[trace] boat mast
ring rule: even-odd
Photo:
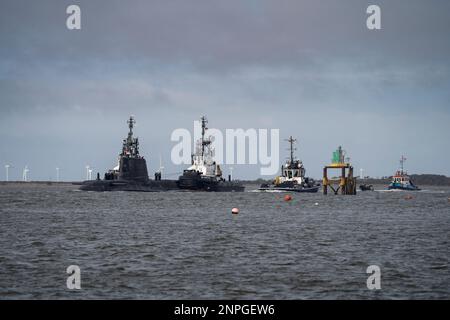
[[[123,140],[123,143],[122,156],[137,157],[135,158],[139,157],[139,143],[138,138],[133,138],[133,131],[134,125],[136,122],[134,118],[134,116],[130,116],[129,120],[127,121],[129,128],[129,132],[127,137],[128,138]]]
[[[133,116],[130,116],[129,120],[127,122],[129,126],[128,141],[132,142],[133,133],[133,129],[134,125],[136,122]]]
[[[404,171],[404,163],[406,160],[406,159],[402,154],[400,161],[400,166],[402,175]]]
[[[294,139],[291,135],[289,138],[290,139],[285,140],[288,141],[290,144],[290,160],[292,164],[294,161],[294,153],[295,147],[294,149],[293,144],[298,140]]]
[[[205,151],[205,146],[209,145],[210,143],[210,141],[205,139],[205,136],[207,128],[206,125],[208,122],[205,116],[203,116],[201,117],[202,125],[202,136],[201,140],[202,152],[201,154],[203,158]]]

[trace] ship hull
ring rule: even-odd
[[[388,190],[396,190],[413,191],[420,191],[421,189],[415,186],[411,186],[395,185],[390,185],[389,187],[388,185]]]
[[[219,192],[242,192],[245,190],[245,186],[235,182],[219,181],[220,182],[208,183],[208,182],[203,184],[203,186],[202,190],[206,191]]]
[[[309,183],[300,184],[293,181],[285,181],[281,183],[277,184],[262,184],[258,190],[263,191],[270,191],[287,192],[310,193],[317,193],[320,188],[320,184],[315,183],[311,178],[305,178]]]
[[[269,192],[273,191],[284,192],[289,192],[308,193],[317,193],[320,188],[320,186],[308,187],[282,187],[270,186],[268,187],[261,187],[257,190],[261,191],[265,191]]]
[[[242,192],[245,190],[245,186],[240,183],[233,181],[229,181],[219,180],[214,177],[203,177],[199,174],[195,172],[187,172],[179,177],[178,183],[178,187],[182,190],[191,191],[199,191],[222,192]]]
[[[114,191],[146,192],[160,192],[164,191],[177,190],[179,189],[176,180],[161,180],[157,181],[153,180],[149,180],[144,182],[135,181],[119,180],[94,180],[92,181],[85,181],[80,185],[80,190],[87,191],[107,192]]]

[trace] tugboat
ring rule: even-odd
[[[297,192],[302,192],[315,193],[320,189],[320,184],[316,183],[314,179],[305,177],[305,169],[302,162],[294,157],[294,149],[293,145],[296,140],[291,136],[287,140],[290,144],[290,157],[285,164],[281,166],[281,176],[276,177],[276,178],[271,185],[266,184],[262,184],[258,190],[263,191],[274,191]]]
[[[400,168],[395,174],[392,179],[391,183],[388,187],[389,190],[401,190],[414,191],[418,191],[421,189],[413,183],[408,175],[406,170],[404,170],[404,163],[406,159],[403,155],[400,160]]]
[[[202,129],[202,135],[196,144],[196,150],[192,157],[191,166],[185,170],[178,180],[178,187],[185,190],[204,191],[209,191],[224,192],[229,191],[240,192],[244,191],[245,187],[241,182],[231,180],[231,174],[228,178],[228,181],[222,177],[222,171],[220,167],[213,158],[213,153],[214,151],[211,145],[212,142],[210,138],[205,137],[207,129],[206,125],[208,121],[204,115],[201,119]]]
[[[133,116],[128,119],[129,132],[127,138],[123,140],[122,152],[120,153],[117,166],[106,173],[103,180],[100,179],[100,173],[97,174],[97,180],[88,180],[81,183],[80,190],[87,191],[133,191],[152,192],[172,190],[178,190],[177,180],[162,180],[159,172],[155,174],[155,180],[149,180],[146,161],[139,153],[139,139],[133,137],[133,127],[136,122]]]

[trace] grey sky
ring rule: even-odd
[[[373,176],[390,175],[396,168],[401,154],[407,155],[410,172],[450,174],[447,160],[450,156],[448,145],[450,117],[450,1],[333,1],[267,0],[213,1],[209,0],[131,1],[22,1],[2,0],[0,7],[0,165],[11,164],[10,178],[18,179],[24,165],[29,164],[31,179],[54,179],[57,166],[61,168],[62,179],[82,180],[87,163],[101,173],[114,165],[127,129],[125,122],[130,113],[136,115],[142,152],[147,158],[151,173],[159,166],[159,154],[162,154],[167,173],[176,173],[184,169],[170,164],[170,134],[176,127],[192,129],[193,121],[206,114],[213,128],[280,128],[282,138],[292,135],[299,139],[298,152],[310,175],[320,177],[322,166],[330,160],[332,151],[340,144],[347,150],[355,166]],[[71,4],[79,4],[82,12],[82,31],[66,30],[66,7]],[[382,11],[382,31],[369,31],[366,27],[366,9],[369,4],[378,4]],[[256,178],[260,167],[235,167],[235,175],[242,178]],[[282,143],[282,158],[288,155]]]

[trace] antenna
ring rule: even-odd
[[[5,164],[6,178],[7,183],[9,180],[9,170],[10,166],[8,163],[6,166]]]
[[[159,167],[159,172],[162,176],[162,174],[164,167],[162,165],[162,157],[160,153],[159,158],[160,162]]]
[[[201,142],[202,152],[202,158],[204,155],[205,146],[210,144],[211,143],[210,141],[205,139],[205,134],[207,129],[209,129],[206,126],[208,122],[208,121],[205,115],[201,117],[202,127],[202,138]]]
[[[133,134],[133,128],[136,122],[134,118],[134,115],[130,115],[130,117],[128,121],[127,122],[129,126],[130,132],[129,131],[129,136],[130,138]]]
[[[293,145],[297,140],[295,139],[291,136],[290,135],[289,139],[285,139],[290,143],[290,149],[289,147],[290,153],[290,155],[291,163],[295,162],[294,161],[294,150],[295,150],[297,149],[293,147]]]
[[[400,161],[400,165],[402,173],[404,170],[404,163],[407,159],[402,155]]]
[[[22,179],[25,183],[26,182],[28,181],[28,174],[29,170],[27,164],[23,170],[23,174]]]

